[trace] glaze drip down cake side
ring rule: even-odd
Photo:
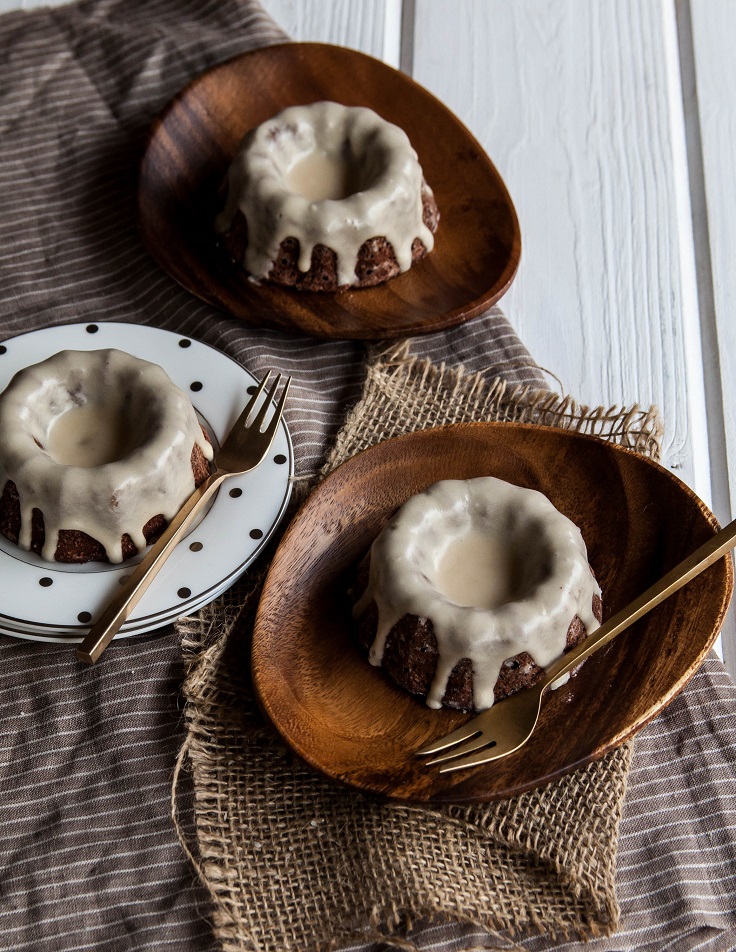
[[[17,373],[0,398],[0,532],[12,542],[49,560],[62,562],[123,561],[156,539],[196,487],[207,478],[213,450],[185,393],[175,386],[161,367],[114,349],[91,351],[64,351]]]
[[[433,248],[439,214],[434,196],[424,177],[416,154],[405,132],[367,108],[343,106],[330,101],[290,107],[247,133],[228,171],[226,205],[214,224],[232,260],[253,278],[307,291],[332,291],[377,285],[407,270]]]
[[[354,606],[359,638],[374,665],[381,665],[395,682],[410,692],[424,696],[429,707],[445,706],[462,710],[483,710],[502,698],[536,682],[549,665],[599,626],[602,615],[601,592],[588,562],[586,548],[579,529],[542,494],[489,476],[474,479],[441,481],[406,502],[379,535],[359,569],[355,590],[360,595]]]

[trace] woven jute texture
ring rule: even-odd
[[[631,757],[631,744],[543,788],[491,805],[427,807],[377,800],[337,785],[313,773],[286,748],[256,708],[249,680],[249,639],[261,580],[252,580],[181,625],[187,672],[184,689],[187,736],[178,761],[171,805],[180,836],[212,898],[211,924],[224,950],[282,952],[336,949],[350,942],[381,942],[410,951],[413,926],[435,921],[469,922],[489,932],[486,948],[514,948],[514,939],[528,933],[586,937],[613,933],[619,916],[614,885],[617,833]],[[471,420],[535,422],[594,434],[657,457],[661,432],[656,411],[590,409],[545,391],[518,388],[411,357],[407,343],[371,354],[362,398],[347,418],[322,475],[357,452],[381,440],[426,427]],[[194,795],[191,811],[179,810],[183,771],[190,771]]]

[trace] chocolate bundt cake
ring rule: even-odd
[[[189,400],[159,366],[114,349],[91,351],[64,351],[17,373],[0,398],[0,532],[11,541],[50,560],[62,562],[121,561],[135,554],[158,536],[194,489],[208,476],[213,452]]]
[[[377,285],[399,274],[432,250],[439,216],[433,193],[425,181],[414,150],[404,132],[368,108],[346,107],[329,101],[287,108],[246,135],[228,171],[226,206],[215,222],[229,256],[257,280],[262,279],[302,290],[329,291]]]
[[[425,696],[429,707],[445,706],[462,710],[481,710],[540,679],[545,668],[598,627],[602,616],[601,592],[590,567],[581,533],[543,494],[489,476],[474,479],[441,481],[405,503],[377,538],[358,571],[355,588],[360,595],[354,607],[359,638],[374,665],[381,665],[395,682],[408,691]]]

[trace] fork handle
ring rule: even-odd
[[[542,691],[613,639],[636,621],[725,555],[736,543],[736,519],[710,539],[622,610],[593,632],[582,642],[559,659],[547,669],[542,685]]]
[[[143,595],[175,547],[206,503],[229,474],[217,470],[196,488],[166,528],[103,611],[81,644],[76,650],[76,659],[88,664],[95,663]]]

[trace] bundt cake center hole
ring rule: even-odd
[[[133,428],[127,414],[119,407],[91,402],[72,407],[56,417],[50,426],[45,444],[46,451],[58,464],[90,468],[124,459],[136,445]]]
[[[286,173],[286,183],[289,189],[309,201],[342,200],[364,189],[362,169],[360,163],[348,155],[316,149],[299,156]]]
[[[488,610],[531,596],[545,574],[543,552],[538,560],[534,555],[534,549],[523,545],[521,540],[474,528],[449,540],[437,557],[433,583],[438,592],[457,605]]]

